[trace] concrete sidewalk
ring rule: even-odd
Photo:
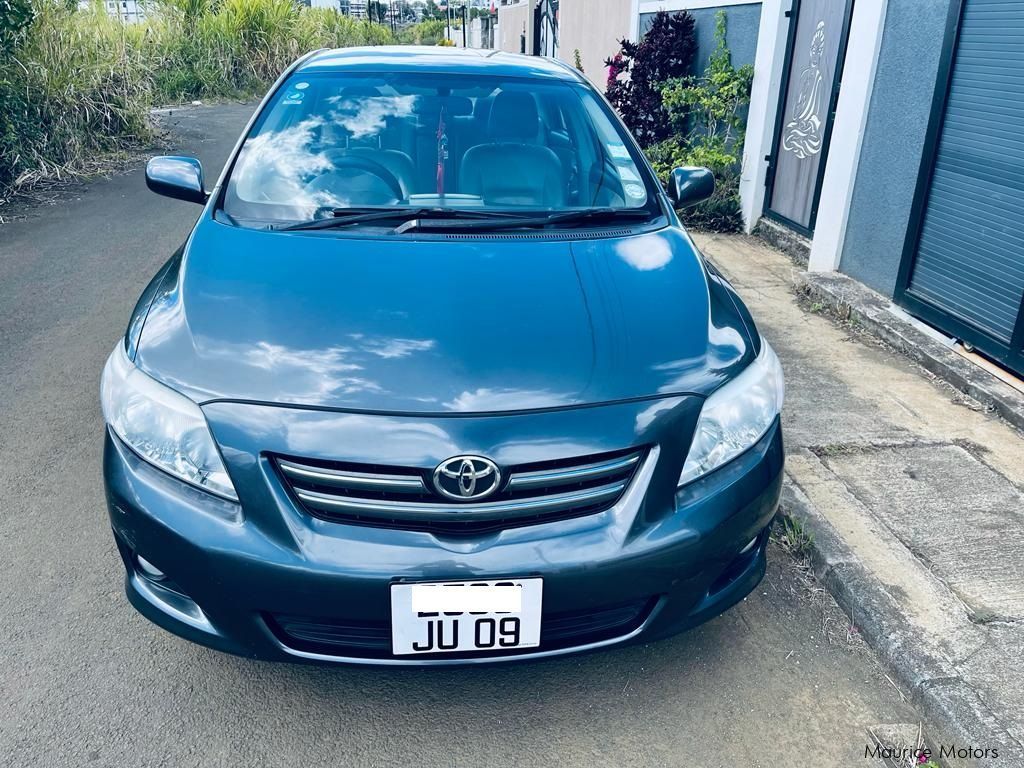
[[[933,741],[971,750],[967,758],[941,759],[943,765],[1024,766],[1024,436],[981,407],[853,327],[828,317],[793,291],[800,271],[785,255],[750,237],[695,235],[696,242],[740,292],[782,360],[788,382],[784,418],[788,452],[785,512],[804,522],[812,535],[816,572],[928,720]]]

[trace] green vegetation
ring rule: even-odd
[[[290,0],[165,0],[149,20],[128,25],[107,14],[100,4],[83,10],[67,0],[0,0],[0,204],[15,189],[45,176],[74,174],[88,168],[96,155],[136,144],[149,136],[148,110],[155,105],[215,97],[231,97],[258,94],[296,57],[315,48],[392,43],[391,32],[383,26],[355,20],[331,10],[300,7]]]
[[[671,15],[659,12],[645,38],[636,44],[621,40],[619,53],[606,61],[609,68],[607,96],[644,149],[660,179],[665,183],[673,169],[682,166],[706,166],[715,174],[716,188],[711,198],[679,213],[686,224],[716,231],[736,231],[742,228],[739,194],[739,179],[743,148],[745,113],[749,100],[753,71],[752,66],[733,67],[726,37],[726,14],[721,10],[716,16],[715,47],[704,74],[697,76],[688,75],[697,47],[693,18],[684,12]]]
[[[781,517],[782,529],[778,534],[777,540],[781,547],[793,557],[802,558],[808,558],[813,547],[813,536],[804,526],[803,522],[797,518],[786,516]]]
[[[442,19],[424,21],[401,30],[398,35],[398,42],[405,44],[422,45],[451,45],[446,36],[446,21]]]
[[[637,44],[627,40],[620,41],[620,50],[604,63],[608,66],[606,95],[640,145],[645,149],[671,136],[673,129],[673,116],[668,113],[662,93],[665,84],[683,76],[689,71],[697,51],[694,18],[684,11],[672,15],[660,10],[655,16],[645,36]]]
[[[702,76],[673,79],[663,84],[661,91],[664,107],[676,127],[676,134],[648,148],[648,156],[660,177],[666,178],[673,168],[683,165],[706,166],[714,172],[716,180],[715,194],[708,200],[682,213],[688,224],[718,231],[736,231],[742,228],[739,194],[739,176],[743,150],[745,110],[749,100],[753,71],[751,66],[733,67],[726,39],[726,16],[721,10],[716,17],[716,47]]]

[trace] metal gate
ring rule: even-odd
[[[895,297],[897,303],[1019,373],[1024,373],[1024,207],[1024,37],[1024,0],[956,0],[950,13],[934,102]]]
[[[534,46],[533,55],[556,57],[558,52],[558,22],[559,0],[540,0],[533,12],[534,32]]]
[[[813,233],[844,59],[853,0],[794,0],[787,49],[773,148],[766,180],[765,214],[806,235]]]

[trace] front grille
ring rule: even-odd
[[[265,614],[264,618],[271,630],[284,645],[295,650],[328,655],[362,658],[388,658],[392,656],[390,625],[385,621],[349,621],[279,614]],[[415,658],[472,658],[484,656],[513,655],[581,646],[627,635],[644,623],[657,601],[657,597],[596,609],[569,612],[543,613],[542,618],[540,647],[514,651],[426,654]]]
[[[502,473],[507,476],[497,493],[478,503],[445,499],[431,489],[430,470],[320,461],[287,457],[274,458],[285,482],[309,514],[328,521],[397,529],[423,531],[449,536],[479,535],[509,528],[573,518],[604,511],[616,503],[628,485],[643,457],[643,450],[634,449],[571,459],[512,466]]]

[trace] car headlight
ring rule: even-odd
[[[107,360],[101,380],[101,401],[104,418],[116,435],[143,459],[171,475],[214,494],[234,501],[238,498],[200,407],[184,396],[155,380],[137,368],[127,357],[123,343],[119,342]]]
[[[784,394],[783,374],[778,358],[766,341],[762,340],[762,349],[757,358],[734,379],[718,389],[704,402],[690,450],[679,478],[679,486],[683,485],[727,463],[755,444],[767,431],[781,411]]]

